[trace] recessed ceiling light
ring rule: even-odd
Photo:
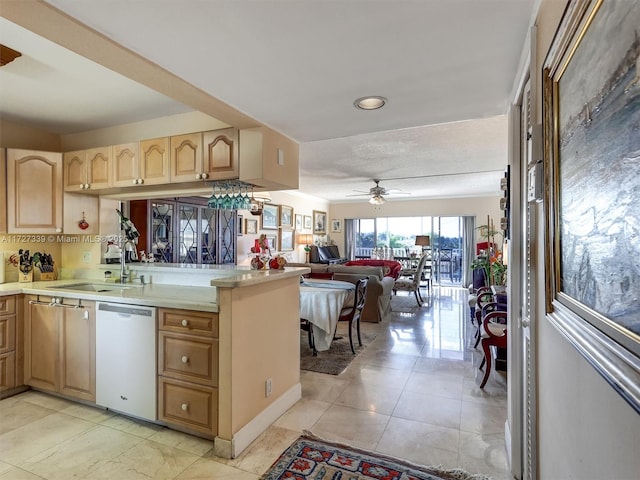
[[[365,110],[373,110],[378,109],[382,107],[386,104],[387,100],[386,98],[379,96],[370,96],[366,97],[361,97],[354,101],[354,107]]]

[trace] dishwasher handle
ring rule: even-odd
[[[146,317],[153,317],[155,308],[151,307],[147,308],[138,306],[131,306],[122,304],[118,304],[106,303],[100,302],[97,308],[99,312],[110,312],[118,314],[124,316],[130,316],[134,315]]]

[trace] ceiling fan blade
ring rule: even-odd
[[[370,196],[370,193],[368,192],[361,192],[363,193],[351,194],[346,195],[347,197],[358,196]]]

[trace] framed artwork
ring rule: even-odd
[[[569,3],[544,67],[543,88],[544,115],[545,207],[548,220],[546,231],[546,271],[550,273],[547,289],[547,318],[627,402],[640,413],[640,320],[637,312],[640,284],[635,259],[640,258],[640,244],[635,233],[640,220],[640,198],[637,194],[637,175],[630,173],[636,169],[640,144],[637,126],[640,122],[637,27],[640,23],[640,9],[632,2],[602,2],[595,0],[577,0]]]
[[[263,211],[261,217],[261,229],[277,229],[279,225],[279,205],[264,204]]]
[[[309,230],[311,230],[313,226],[312,219],[312,217],[307,215],[304,215],[303,218],[303,228]]]
[[[286,228],[293,228],[293,221],[294,217],[293,212],[293,208],[285,205],[280,205],[280,221],[279,226]]]
[[[302,230],[303,226],[303,216],[300,214],[295,214],[295,230],[298,231]]]
[[[257,219],[246,219],[244,220],[245,224],[245,234],[257,234],[258,230],[258,225],[257,227],[258,222]]]
[[[313,234],[326,234],[326,212],[319,211],[313,210]]]
[[[273,252],[277,251],[278,243],[278,236],[275,234],[267,234],[266,237],[269,247],[269,249]]]
[[[243,234],[243,226],[244,228],[243,221],[243,217],[242,215],[238,215],[237,218],[238,232],[238,236],[242,236]]]
[[[334,233],[341,233],[342,231],[342,224],[341,220],[337,219],[332,219],[331,222],[331,232]]]
[[[294,230],[287,230],[283,229],[280,233],[280,242],[278,250],[281,251],[290,251],[294,250]]]

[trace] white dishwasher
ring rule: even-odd
[[[109,409],[136,417],[153,421],[157,420],[156,407],[156,309],[148,307],[113,303],[97,302],[96,312],[96,404]]]

